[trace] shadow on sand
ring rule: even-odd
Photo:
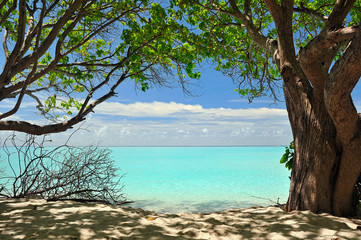
[[[297,239],[361,239],[361,231],[356,229],[357,225],[353,223],[348,219],[333,217],[325,214],[316,215],[309,212],[287,213],[276,207],[260,208],[238,209],[208,214],[203,213],[193,214],[158,214],[153,212],[127,207],[111,206],[99,204],[84,204],[72,202],[47,202],[43,200],[34,199],[4,200],[0,201],[0,239],[70,239],[74,240],[83,239],[145,239],[149,240],[166,239]]]

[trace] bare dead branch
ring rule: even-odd
[[[40,140],[33,136],[27,136],[25,140],[20,140],[13,134],[5,140],[3,148],[7,156],[9,166],[12,170],[10,174],[0,177],[0,180],[5,181],[0,192],[0,196],[11,198],[18,198],[34,196],[43,198],[49,201],[66,200],[73,200],[83,202],[100,202],[110,204],[121,204],[125,202],[122,191],[123,187],[120,182],[122,177],[118,175],[117,170],[114,166],[114,162],[110,157],[110,150],[96,146],[82,147],[73,147],[65,144],[55,148],[47,148],[43,145],[47,142],[46,137],[41,138]],[[9,143],[13,148],[8,147]]]

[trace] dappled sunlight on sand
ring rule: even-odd
[[[299,239],[361,239],[361,231],[356,229],[358,225],[349,219],[333,217],[327,214],[316,215],[308,211],[287,213],[276,207],[239,209],[234,209],[226,211],[213,213],[177,214],[162,214],[128,207],[112,206],[100,204],[84,204],[67,201],[63,202],[47,202],[43,200],[35,199],[4,200],[0,200],[0,239],[124,239],[146,239],[150,240],[163,239]]]

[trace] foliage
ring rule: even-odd
[[[7,155],[7,165],[6,170],[0,179],[3,181],[0,196],[10,198],[39,197],[48,200],[63,200],[67,199],[88,202],[100,202],[114,204],[118,204],[124,201],[122,190],[121,177],[114,166],[114,162],[111,158],[109,149],[94,146],[84,147],[73,147],[65,144],[55,148],[44,148],[44,143],[46,143],[46,135],[42,138],[40,144],[36,137],[32,135],[27,136],[26,140],[17,139],[15,133],[6,139],[2,151]]]
[[[57,1],[21,0],[17,1],[3,1],[0,5],[0,31],[2,32],[5,64],[0,76],[0,101],[10,98],[17,98],[16,104],[6,112],[0,115],[0,119],[12,116],[19,110],[25,97],[31,98],[37,102],[36,107],[45,118],[52,120],[52,127],[39,127],[20,121],[0,121],[0,130],[13,130],[36,134],[64,131],[81,121],[99,104],[116,95],[116,88],[127,79],[132,79],[141,90],[145,91],[153,86],[173,86],[173,79],[187,91],[188,78],[198,79],[201,75],[196,69],[198,58],[197,49],[184,41],[189,31],[183,24],[175,21],[174,9],[168,9],[155,1],[141,0],[107,0],[93,1],[89,0]]]
[[[285,167],[289,170],[291,170],[293,165],[294,153],[294,141],[292,141],[288,147],[285,147],[285,152],[282,156],[280,160],[281,165],[282,164],[285,164]]]
[[[207,59],[211,59],[216,69],[233,78],[234,82],[238,85],[236,92],[243,96],[248,96],[250,101],[256,98],[269,94],[277,99],[278,95],[279,79],[279,74],[272,60],[272,53],[259,46],[253,41],[243,24],[242,20],[227,13],[226,11],[232,12],[231,7],[224,1],[189,1],[177,0],[173,3],[179,7],[175,14],[178,18],[185,21],[192,26],[196,27],[188,39],[189,43],[197,48],[199,54]],[[257,22],[256,25],[266,29],[272,26],[272,20],[262,1],[252,1],[252,5],[257,9],[254,18]]]
[[[264,1],[255,1],[251,0],[241,1],[206,0],[172,0],[170,7],[174,7],[174,18],[178,21],[186,21],[191,31],[187,38],[188,43],[196,48],[199,54],[206,59],[212,61],[216,69],[233,78],[238,87],[235,91],[242,96],[248,96],[250,101],[256,98],[267,95],[272,96],[275,100],[279,100],[280,74],[274,54],[278,39],[276,26],[273,17]],[[304,47],[319,34],[334,6],[336,1],[304,1],[294,0],[292,29],[295,37],[295,53]],[[358,25],[360,18],[360,2],[356,2],[345,21],[343,26],[353,26]],[[339,57],[343,49],[336,54],[335,61]]]
[[[153,86],[172,85],[172,79],[186,90],[189,82],[185,79],[201,77],[196,65],[203,60],[212,61],[216,69],[233,78],[238,87],[235,91],[251,100],[266,95],[270,95],[278,100],[280,85],[280,76],[274,54],[277,47],[277,33],[273,19],[264,1],[227,2],[216,0],[174,0],[164,3],[154,0],[103,0],[99,1],[83,0],[66,1],[8,0],[0,4],[0,29],[3,35],[4,58],[6,62],[0,76],[0,101],[10,98],[17,98],[16,102],[7,112],[0,114],[0,119],[12,116],[21,108],[25,97],[31,98],[37,102],[36,107],[42,116],[53,121],[54,126],[40,128],[22,121],[0,121],[0,130],[13,130],[36,134],[64,131],[83,120],[96,106],[114,96],[120,84],[127,79],[132,79],[141,90],[145,91]],[[327,16],[334,5],[324,1],[295,1],[293,30],[295,34],[296,52],[303,47],[320,32]],[[358,22],[360,2],[355,4],[344,24],[351,26]]]

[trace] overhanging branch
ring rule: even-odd
[[[316,10],[311,9],[307,8],[302,5],[299,7],[295,7],[293,8],[294,12],[303,13],[308,15],[319,20],[324,22],[328,20],[328,17],[324,15]]]
[[[24,121],[0,121],[0,130],[16,131],[23,132],[34,135],[41,135],[51,133],[56,133],[65,131],[73,126],[78,123],[85,120],[85,118],[77,118],[75,117],[63,123],[52,124],[48,125],[40,125],[32,124],[28,122]]]

